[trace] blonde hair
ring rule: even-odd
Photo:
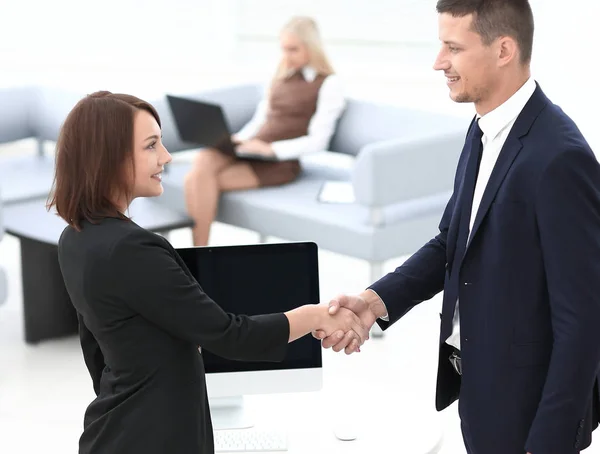
[[[290,33],[297,37],[307,49],[309,56],[309,64],[319,75],[328,76],[335,72],[325,53],[318,27],[314,19],[306,16],[295,16],[282,28],[281,33]],[[276,80],[285,78],[289,76],[289,69],[286,65],[283,58],[277,68],[274,78]]]

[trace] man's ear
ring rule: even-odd
[[[509,36],[504,36],[497,39],[497,52],[498,66],[504,67],[511,63],[519,58],[520,50],[518,45],[515,39]]]

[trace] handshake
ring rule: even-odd
[[[331,300],[327,308],[327,313],[322,319],[320,328],[312,333],[315,338],[321,340],[324,348],[332,348],[336,353],[344,350],[347,355],[360,351],[360,347],[369,337],[369,331],[377,319],[387,315],[387,310],[383,302],[375,292],[368,290],[358,295],[341,295]]]

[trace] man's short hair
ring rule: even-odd
[[[497,38],[503,36],[511,36],[517,43],[520,50],[520,60],[522,64],[530,63],[532,54],[534,27],[533,14],[528,0],[438,0],[436,8],[438,13],[446,13],[456,17],[463,17],[473,13],[472,29],[480,35],[484,44],[489,45]]]

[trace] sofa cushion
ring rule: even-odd
[[[385,105],[359,100],[348,100],[347,105],[339,121],[329,147],[332,151],[356,156],[363,147],[369,144],[398,138],[407,140],[412,137],[417,138],[430,135],[434,132],[438,134],[464,129],[465,120],[462,118],[411,109],[406,109],[391,105]]]
[[[31,137],[34,135],[29,118],[31,114],[31,108],[34,97],[34,88],[30,87],[15,87],[0,89],[0,143],[7,143]]]
[[[79,92],[49,87],[38,87],[32,92],[33,102],[30,114],[31,127],[34,133],[34,137],[40,140],[57,141],[60,130],[68,114],[73,108],[86,94]]]

